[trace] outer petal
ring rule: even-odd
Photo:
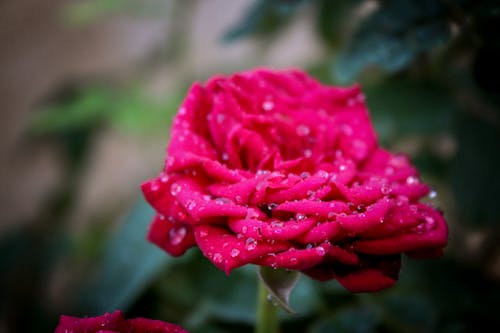
[[[184,254],[186,250],[195,245],[194,234],[191,226],[175,221],[171,221],[160,215],[156,215],[152,223],[147,236],[148,240],[160,247],[173,256],[179,256]]]
[[[215,266],[229,274],[232,269],[251,263],[259,261],[260,257],[285,250],[290,248],[290,244],[283,242],[264,242],[258,241],[252,238],[239,237],[222,227],[204,225],[195,227],[195,237],[198,245],[203,253]]]

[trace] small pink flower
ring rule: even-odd
[[[112,313],[107,313],[101,316],[86,318],[81,318],[62,315],[54,333],[188,333],[187,331],[176,325],[158,320],[147,319],[145,318],[125,319],[123,315],[119,310]]]
[[[228,273],[233,269],[250,263],[258,265],[297,270],[319,280],[337,279],[349,291],[374,291],[389,287],[398,279],[401,252],[416,257],[438,257],[447,243],[447,226],[440,212],[418,201],[429,193],[429,187],[420,182],[417,171],[405,156],[389,152],[379,147],[359,85],[349,88],[324,86],[299,70],[277,71],[258,69],[227,77],[215,76],[204,86],[194,83],[174,120],[165,168],[159,176],[141,185],[145,196],[157,213],[149,232],[149,239],[172,255],[179,256],[195,244],[213,264]]]

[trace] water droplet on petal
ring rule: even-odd
[[[227,161],[229,158],[228,154],[224,152],[223,154],[222,152],[221,158],[223,161]]]
[[[306,246],[306,249],[310,249],[314,247],[314,245],[310,243],[309,242]]]
[[[233,248],[230,252],[230,256],[234,258],[238,256],[240,254],[240,250],[236,249],[238,248]]]
[[[310,173],[308,172],[302,172],[300,175],[300,176],[302,179],[306,179],[306,178],[310,177]]]
[[[328,219],[333,219],[334,218],[336,214],[333,212],[329,212],[327,216]]]
[[[428,230],[434,229],[436,223],[434,218],[430,216],[426,216],[428,217],[425,217],[426,225]]]
[[[172,196],[175,196],[181,192],[182,188],[179,184],[175,183],[173,184],[172,184],[170,188],[170,192]]]
[[[172,245],[175,246],[179,245],[184,239],[187,233],[187,231],[186,227],[182,226],[178,226],[171,228],[169,232],[169,240]]]
[[[435,190],[431,190],[428,195],[429,198],[431,199],[435,199],[437,196],[437,192]]]
[[[306,217],[305,215],[301,213],[297,213],[295,216],[295,218],[297,221],[301,221],[307,218]]]
[[[245,248],[249,251],[251,251],[255,249],[257,245],[257,241],[253,238],[251,238],[251,237],[247,239],[245,243]]]
[[[290,263],[290,264],[295,265],[298,263],[298,259],[294,257],[293,257],[289,259]]]
[[[307,159],[308,158],[312,156],[312,151],[309,149],[305,149],[304,151],[304,155]]]
[[[216,263],[220,263],[224,260],[223,256],[219,253],[215,253],[212,258],[212,260]]]
[[[274,102],[270,100],[267,100],[262,103],[262,109],[266,111],[271,111],[274,107]]]
[[[382,194],[386,195],[391,193],[392,191],[391,187],[387,185],[383,185],[381,188],[381,190]]]
[[[201,238],[205,238],[208,234],[208,232],[204,229],[200,229],[202,230],[199,230],[198,234]]]
[[[162,175],[160,179],[161,182],[166,183],[168,180],[168,176],[166,175]]]
[[[297,127],[296,131],[299,136],[306,136],[310,134],[310,130],[308,126],[302,124]]]
[[[326,251],[322,246],[318,246],[316,249],[316,252],[319,254],[317,255],[324,256],[326,252]]]
[[[218,124],[222,124],[223,123],[225,119],[225,115],[220,113],[218,115],[217,113],[216,120]]]
[[[188,201],[186,206],[189,211],[192,211],[196,206],[196,202],[194,200],[190,200]]]
[[[417,177],[413,176],[410,176],[406,178],[406,184],[410,185],[417,184],[418,184],[419,181]]]

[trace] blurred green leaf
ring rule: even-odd
[[[95,315],[119,309],[126,310],[161,270],[172,264],[173,258],[169,257],[153,245],[146,241],[146,232],[154,213],[152,209],[142,198],[135,206],[129,215],[116,231],[114,231],[105,247],[101,260],[96,263],[97,273],[82,290],[82,298],[76,306],[88,315]]]
[[[88,0],[69,4],[64,7],[62,13],[63,19],[67,24],[74,25],[85,25],[90,24],[108,15],[124,12],[128,13],[144,15],[157,15],[169,2],[158,0],[143,0],[139,1],[135,0]]]
[[[362,1],[356,0],[339,0],[335,1],[327,0],[317,0],[317,17],[316,21],[319,34],[327,44],[333,47],[338,47],[341,41],[342,35],[348,22],[352,19],[353,11]]]
[[[451,176],[451,182],[460,212],[460,220],[468,224],[485,225],[496,225],[500,219],[500,205],[497,204],[500,197],[500,156],[499,152],[500,132],[497,124],[487,122],[474,115],[462,113],[457,119],[456,132],[458,139],[458,151],[452,163]]]
[[[48,107],[44,110],[41,110],[32,116],[30,127],[31,131],[37,134],[42,134],[67,131],[65,132],[70,132],[80,129],[94,126],[107,117],[112,108],[112,99],[107,91],[93,87],[75,95],[68,100]]]
[[[438,312],[436,308],[430,299],[417,293],[413,294],[399,293],[390,293],[383,296],[380,302],[386,326],[392,328],[393,332],[407,333],[418,332],[436,332]]]
[[[380,315],[375,308],[365,305],[360,305],[341,309],[333,313],[329,316],[321,319],[316,322],[311,330],[311,333],[368,333],[375,332],[380,320]]]
[[[265,0],[257,0],[247,11],[242,19],[223,36],[223,42],[232,42],[239,39],[253,35],[268,36],[278,31],[289,22],[295,13],[303,3],[310,0],[275,0],[271,1]]]
[[[127,133],[147,135],[158,132],[166,131],[174,114],[182,100],[181,90],[177,93],[173,93],[160,100],[147,96],[140,88],[133,86],[115,90],[104,87],[79,88],[74,95],[66,98],[38,112],[32,116],[29,128],[31,132],[37,135],[52,134],[72,134],[82,130],[95,128],[102,124],[107,123]]]
[[[392,79],[379,84],[363,87],[366,98],[375,127],[382,142],[387,144],[399,138],[410,135],[424,135],[451,132],[456,108],[453,101],[446,90],[435,82],[422,80],[410,80]]]
[[[341,82],[350,82],[364,69],[371,66],[377,66],[388,72],[395,72],[405,68],[419,55],[432,49],[444,43],[450,36],[450,30],[445,11],[445,6],[442,2],[431,0],[387,0],[379,3],[379,7],[370,15],[362,21],[349,44],[342,49],[335,64],[334,73]]]

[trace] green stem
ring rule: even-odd
[[[278,333],[279,329],[279,324],[277,312],[278,307],[273,305],[268,299],[268,292],[267,288],[261,279],[259,277],[258,293],[257,316],[257,321],[256,326],[255,333]]]

